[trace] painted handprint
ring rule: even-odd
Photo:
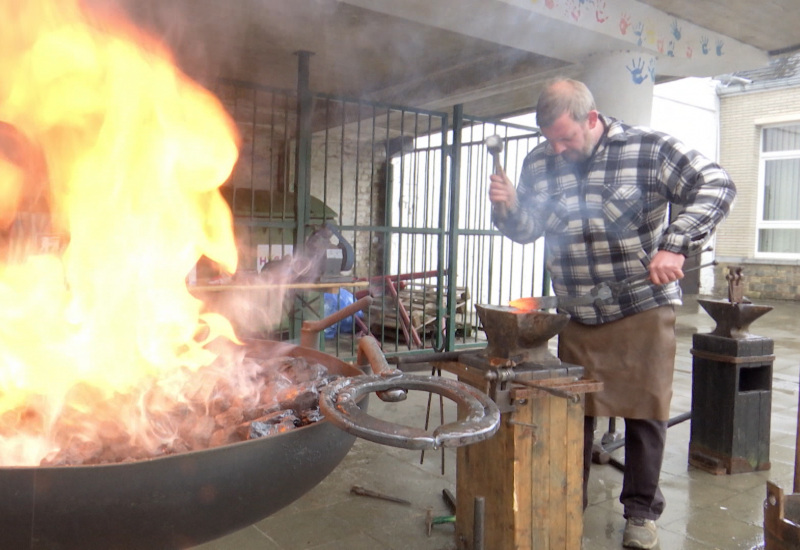
[[[716,54],[717,56],[721,56],[723,55],[723,51],[722,50],[724,45],[724,41],[720,39],[717,39],[716,44]]]
[[[691,59],[693,55],[693,49],[691,46],[687,46],[686,51],[686,57],[687,59]]]
[[[633,30],[633,34],[638,37],[637,43],[640,47],[641,46],[643,42],[642,36],[644,31],[644,25],[642,22],[638,22],[634,27]]]
[[[644,62],[641,56],[638,60],[634,59],[631,60],[631,65],[625,67],[629,70],[633,82],[638,85],[645,81],[648,76],[644,71]]]
[[[657,42],[657,49],[660,54],[663,54],[664,52],[664,39],[659,39]]]
[[[572,5],[570,13],[571,16],[574,21],[579,21],[581,16],[581,4],[580,0],[576,1],[572,0]]]
[[[676,41],[680,40],[682,35],[681,33],[681,29],[678,23],[677,19],[674,19],[671,25],[671,31]]]
[[[619,24],[619,28],[622,35],[626,35],[628,27],[630,27],[631,23],[631,18],[629,14],[623,13],[621,16]]]
[[[670,40],[668,44],[667,55],[669,57],[674,57],[675,42],[671,40]]]
[[[656,60],[655,58],[651,58],[648,63],[648,72],[652,82],[655,83],[656,81]]]
[[[552,10],[553,9],[555,8],[555,1],[553,0],[545,0],[545,4],[547,8]]]
[[[709,51],[709,47],[708,46],[709,42],[709,38],[706,36],[701,36],[700,43],[701,41],[701,50],[703,54],[704,55],[708,55]]]
[[[598,23],[603,23],[610,17],[605,13],[606,5],[605,0],[596,0],[596,19]]]

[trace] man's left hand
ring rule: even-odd
[[[686,258],[682,254],[661,250],[656,253],[649,265],[650,280],[654,283],[659,285],[682,279],[684,274],[682,269]]]

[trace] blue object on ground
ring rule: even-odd
[[[344,288],[340,288],[337,294],[329,293],[324,293],[324,317],[327,317],[348,306],[355,302],[355,298],[353,294]],[[352,333],[353,330],[354,316],[349,316],[325,329],[324,334],[326,339],[332,339],[336,337],[338,331],[344,333]],[[363,318],[363,311],[359,311],[356,315],[360,318]]]

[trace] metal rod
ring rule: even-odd
[[[356,485],[351,488],[350,492],[353,494],[382,500],[405,505],[411,505],[411,502],[407,500],[371,490]]]
[[[692,414],[691,411],[687,411],[669,419],[667,423],[668,428],[690,419]],[[625,443],[625,439],[624,437],[605,445],[601,446],[603,450],[608,453],[612,452],[617,449],[623,447]],[[613,418],[609,420],[609,431],[611,431],[612,422]]]
[[[310,58],[313,54],[308,51],[298,51],[297,104],[296,140],[295,153],[295,191],[294,218],[296,222],[294,244],[294,256],[300,256],[304,253],[306,238],[306,230],[309,220],[310,173],[312,128],[311,121],[313,102],[309,86],[310,78]],[[302,307],[296,299],[292,314],[292,335],[301,334],[302,326]]]
[[[473,550],[484,550],[484,533],[485,511],[485,498],[480,496],[475,498],[474,505],[473,536]]]
[[[620,282],[620,284],[632,285],[635,283],[643,282],[649,280],[650,274],[648,270],[647,272],[640,274],[627,278]],[[720,263],[714,259],[713,261],[683,270],[684,274],[702,269],[708,267],[716,266]]]
[[[440,425],[445,425],[444,412],[444,398],[440,393],[439,398],[440,420]],[[441,456],[441,474],[444,475],[445,473],[445,448],[441,446],[440,450]],[[437,369],[437,374],[440,378],[442,374],[441,369]]]
[[[369,308],[373,302],[372,296],[366,296],[322,319],[315,321],[305,321],[302,323],[300,345],[304,347],[317,349],[319,342],[319,333],[338,322]]]
[[[396,356],[389,358],[389,362],[396,365],[400,368],[404,365],[424,363],[429,363],[441,361],[459,361],[460,356],[465,352],[461,351],[455,351],[453,352],[445,352],[423,353],[411,355]]]
[[[433,393],[428,393],[426,411],[424,426],[424,430],[427,432],[429,428],[430,417],[431,411],[432,397]],[[424,464],[425,449],[422,449],[420,453],[420,464]],[[434,376],[436,371],[435,367],[431,367],[431,376]]]
[[[459,216],[461,185],[461,156],[462,132],[464,123],[463,116],[463,105],[458,104],[453,107],[452,145],[450,149],[450,201],[451,209],[448,224],[448,232],[450,236],[447,242],[449,248],[446,262],[448,286],[447,306],[445,316],[446,322],[444,350],[452,352],[455,348],[455,340],[456,324],[455,320],[456,308],[456,292],[457,266],[459,258],[460,236]]]
[[[567,391],[548,386],[540,385],[527,380],[522,380],[514,379],[513,382],[534,389],[540,390],[555,396],[569,400],[576,403],[580,398],[577,394]]]
[[[456,499],[452,492],[446,488],[442,490],[442,496],[449,509],[452,515],[456,513]]]

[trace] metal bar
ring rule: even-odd
[[[452,142],[450,148],[450,194],[449,207],[450,217],[448,225],[448,246],[447,270],[448,290],[446,313],[446,328],[445,351],[452,351],[455,346],[455,299],[457,274],[456,267],[458,263],[460,230],[459,222],[460,181],[461,173],[460,169],[461,157],[461,135],[463,128],[463,106],[459,104],[453,107],[453,117]]]
[[[410,501],[390,495],[367,489],[360,486],[355,485],[351,487],[350,493],[357,495],[368,497],[387,501],[404,505],[411,505]]]
[[[397,310],[401,318],[400,324],[409,346],[413,343],[417,348],[422,348],[422,343],[416,331],[413,326],[407,310],[402,302],[399,298],[396,287],[392,281],[387,279],[387,282],[390,292],[396,303]]]
[[[485,505],[485,497],[477,496],[474,501],[473,537],[473,550],[484,550],[484,541]]]
[[[445,425],[444,416],[444,399],[442,395],[439,395],[440,424],[441,425]],[[445,473],[445,449],[441,447],[440,451],[441,457],[441,474],[444,475]],[[442,377],[442,372],[440,368],[436,369],[437,373],[437,376]]]
[[[669,419],[667,423],[668,428],[685,421],[691,419],[691,411],[687,411]],[[625,442],[625,438],[623,437],[612,442],[601,446],[602,450],[609,453],[624,446]],[[609,432],[615,431],[615,427],[614,424],[615,420],[613,417],[609,419]]]
[[[307,51],[298,51],[297,105],[297,124],[296,129],[297,135],[295,153],[295,197],[294,209],[296,222],[294,244],[294,256],[302,256],[304,250],[306,238],[306,226],[309,218],[308,205],[308,198],[310,194],[310,179],[312,98],[309,88],[310,58],[312,54]],[[302,308],[295,307],[292,312],[292,324],[291,337],[300,334],[302,326]]]
[[[310,194],[310,172],[312,97],[309,89],[310,63],[311,52],[305,51],[298,51],[298,75],[297,86],[298,102],[297,131],[295,169],[295,218],[297,225],[295,232],[295,254],[302,254],[306,238],[305,231],[309,216],[307,199]]]
[[[530,388],[543,391],[552,395],[566,399],[573,402],[577,402],[580,398],[577,394],[569,391],[559,389],[555,387],[538,384],[527,380],[514,379],[513,382]]]
[[[321,331],[332,325],[365,309],[368,309],[373,302],[372,296],[366,296],[318,321],[304,321],[302,326],[300,343],[301,347],[316,348],[319,341],[318,336]]]

